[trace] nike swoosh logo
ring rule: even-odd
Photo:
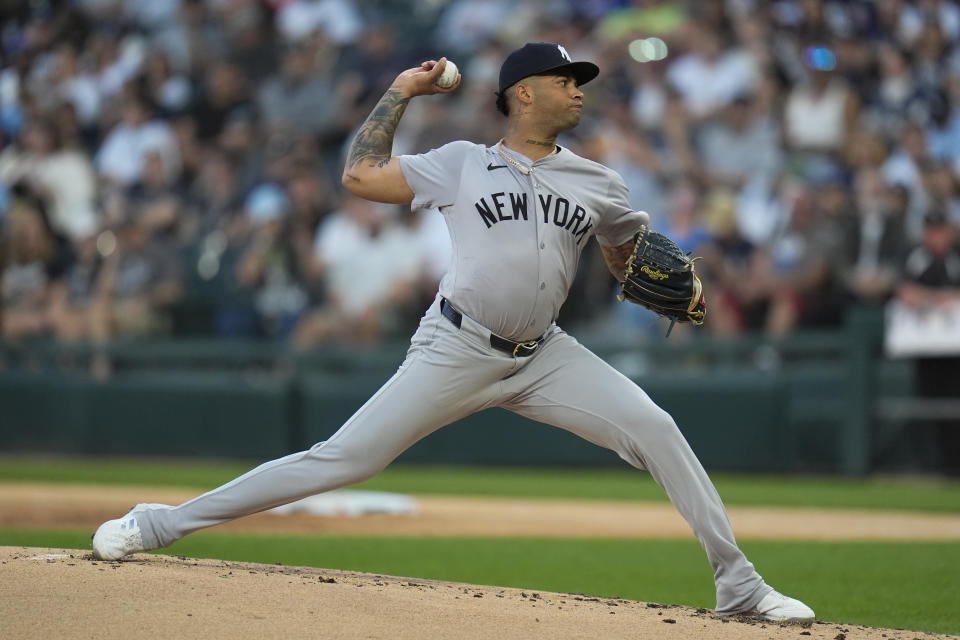
[[[487,167],[487,171],[492,171],[496,169],[503,168],[507,168],[507,165],[494,165],[490,162]]]

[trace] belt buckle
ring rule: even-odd
[[[517,343],[512,353],[513,357],[518,357],[518,351],[522,348],[529,350],[529,354],[522,354],[525,355],[529,355],[533,353],[539,346],[539,341],[535,340],[521,343]]]

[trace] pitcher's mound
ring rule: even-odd
[[[204,638],[304,638],[414,640],[432,639],[495,640],[640,638],[665,639],[832,639],[903,640],[945,637],[821,622],[806,628],[748,621],[716,619],[708,610],[612,599],[307,568],[195,559],[142,553],[119,562],[97,562],[89,551],[0,546],[3,585],[0,589],[0,614],[6,639],[61,638]]]

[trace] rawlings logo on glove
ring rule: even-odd
[[[656,280],[661,280],[665,279],[670,276],[661,272],[653,270],[649,267],[647,265],[643,265],[640,269],[641,271]]]
[[[703,324],[706,312],[701,282],[694,270],[694,260],[682,252],[676,243],[664,235],[651,231],[645,226],[634,236],[635,244],[633,252],[626,264],[625,280],[621,284],[618,299],[641,305],[671,320],[667,333],[668,337],[676,322],[687,322],[697,325]]]

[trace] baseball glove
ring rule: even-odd
[[[668,337],[676,322],[687,322],[697,325],[703,324],[706,311],[701,282],[694,269],[694,259],[683,253],[677,244],[669,238],[643,226],[634,238],[635,244],[633,252],[626,262],[625,280],[621,283],[619,301],[626,300],[643,306],[671,320],[667,333]]]

